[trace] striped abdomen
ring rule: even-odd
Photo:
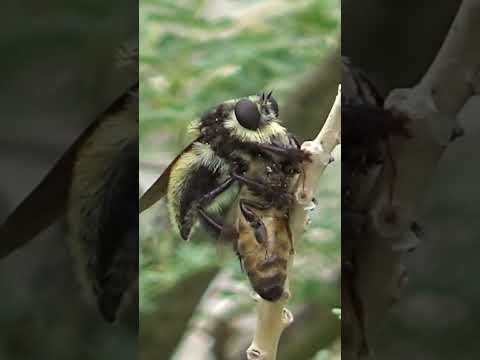
[[[276,301],[283,295],[285,283],[287,276],[288,263],[293,250],[290,232],[288,226],[288,218],[284,216],[286,212],[273,208],[265,210],[255,210],[261,219],[265,227],[267,235],[265,243],[259,243],[250,224],[241,216],[239,220],[239,236],[235,246],[243,267],[246,272],[252,286],[255,291],[263,298],[270,301]]]

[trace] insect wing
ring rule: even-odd
[[[163,172],[160,176],[151,186],[141,197],[139,201],[139,214],[146,210],[152,206],[166,195],[167,191],[170,174],[173,167],[183,154],[191,149],[194,143],[200,139],[198,137],[184,149],[169,165]]]
[[[0,227],[0,258],[5,257],[17,248],[23,245],[48,227],[56,220],[65,213],[67,206],[72,174],[78,152],[87,139],[91,136],[101,123],[104,118],[119,110],[125,99],[135,84],[120,96],[96,119],[87,127],[65,153],[61,157],[50,171],[43,179],[17,207],[7,218]]]

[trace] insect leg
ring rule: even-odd
[[[270,202],[265,204],[256,203],[246,200],[241,200],[241,205],[246,205],[252,208],[258,209],[261,210],[266,210],[272,207],[273,205],[273,201]],[[295,252],[291,230],[289,225],[289,221],[287,220],[286,225],[290,247],[290,251],[293,255]],[[265,233],[265,237],[266,239],[266,235]],[[288,219],[288,215],[287,218]]]
[[[268,186],[262,183],[248,177],[235,173],[233,173],[231,177],[243,183],[256,189],[260,189],[262,191],[266,191],[268,190]]]
[[[242,199],[239,201],[240,207],[240,209],[246,220],[250,223],[255,227],[254,223],[255,224],[256,224],[260,221],[257,215],[250,209],[249,205],[250,205],[246,200]]]
[[[240,202],[240,206],[246,206],[260,210],[266,210],[272,207],[273,205],[272,201],[265,204],[249,201],[250,200],[241,199]]]
[[[274,199],[275,199],[277,204],[284,201],[289,203],[291,199],[291,195],[285,191],[273,188],[255,179],[250,178],[233,172],[232,177],[238,181],[246,185],[252,192],[262,193],[263,199],[268,201],[269,205],[266,207],[268,208],[272,206]],[[264,209],[258,208],[264,210]]]
[[[197,196],[198,195],[194,195],[198,198],[192,200],[188,203],[188,207],[185,211],[183,215],[181,215],[182,221],[179,226],[180,230],[180,234],[184,240],[188,240],[192,227],[198,218],[200,213],[199,209],[203,210],[203,213],[209,215],[205,209],[206,206],[216,197],[226,190],[227,190],[234,180],[232,177],[228,177],[225,181],[219,184],[216,184],[214,188],[206,193],[201,193]],[[219,235],[216,227],[211,226],[209,221],[204,221],[204,223],[207,227],[207,230],[211,230],[215,235]],[[204,220],[203,216],[201,220]]]
[[[253,212],[250,208],[264,209],[268,209],[272,205],[265,205],[253,203],[242,198],[239,202],[240,209],[242,213],[245,218],[249,223],[253,229],[257,242],[261,244],[265,243],[267,239],[267,232],[266,228],[264,224],[258,216],[258,215]]]
[[[202,196],[198,202],[199,206],[202,206],[206,204],[212,200],[223,192],[228,189],[228,187],[232,184],[235,179],[233,177],[229,177],[229,178],[212,190]]]
[[[293,145],[295,145],[299,150],[301,147],[300,142],[298,140],[293,134],[290,134],[289,139],[290,144]]]
[[[201,197],[197,204],[196,209],[198,213],[201,217],[208,229],[212,230],[216,237],[218,237],[222,231],[223,227],[221,224],[210,215],[208,213],[204,207],[211,201],[219,195],[228,189],[235,180],[233,177],[229,177],[222,183],[212,190],[205,194]]]
[[[209,227],[210,228],[218,235],[220,234],[223,228],[223,226],[221,225],[206,212],[202,207],[198,207],[197,211],[202,218]]]
[[[310,158],[303,151],[298,148],[286,148],[275,145],[263,144],[255,144],[258,148],[268,153],[273,153],[273,154],[301,162]]]

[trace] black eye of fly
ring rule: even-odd
[[[277,117],[278,117],[279,113],[279,107],[277,102],[273,96],[271,96],[269,100],[271,104],[271,107]]]
[[[243,99],[238,102],[235,106],[235,115],[239,123],[245,128],[252,130],[258,129],[260,122],[260,113],[255,103],[247,99]]]

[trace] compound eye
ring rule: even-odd
[[[271,107],[277,117],[278,117],[279,113],[279,107],[277,102],[273,96],[272,95],[269,99],[270,103],[271,103]]]
[[[247,129],[254,130],[258,129],[259,127],[261,116],[259,111],[255,103],[247,99],[243,99],[238,102],[235,106],[235,115],[240,125]]]

